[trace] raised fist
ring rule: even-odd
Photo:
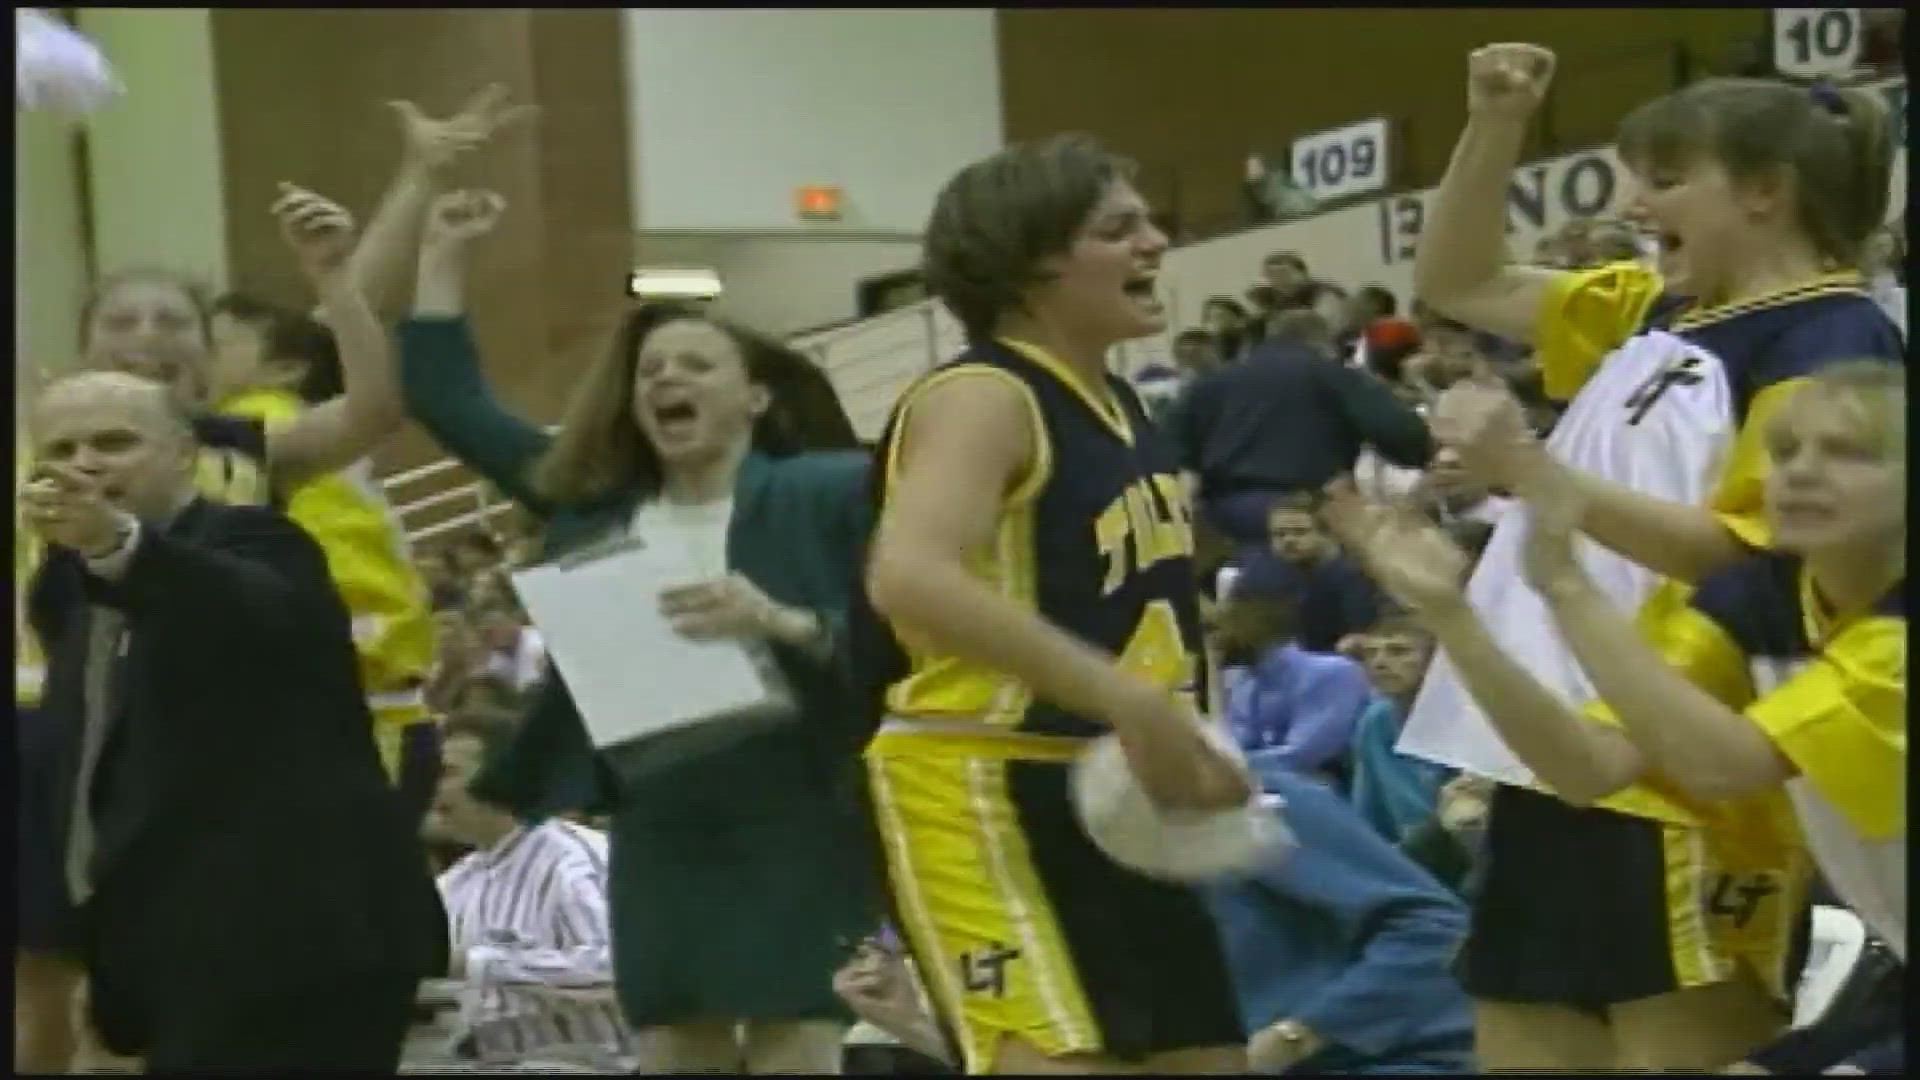
[[[1522,43],[1496,43],[1474,50],[1469,56],[1468,108],[1471,115],[1525,120],[1539,108],[1550,85],[1556,62],[1555,54],[1545,47]]]
[[[450,192],[437,198],[429,208],[424,244],[435,246],[460,245],[488,233],[497,225],[506,205],[505,199],[494,191],[470,189]]]
[[[279,184],[280,194],[271,207],[271,212],[278,220],[283,238],[298,260],[303,271],[311,278],[326,276],[343,269],[355,245],[355,226],[351,214],[338,204],[313,192],[284,181]]]

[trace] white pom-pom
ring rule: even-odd
[[[104,56],[92,42],[58,20],[36,9],[16,9],[16,92],[18,109],[80,113],[98,108],[123,89]]]
[[[1076,815],[1094,844],[1116,862],[1153,878],[1189,884],[1216,881],[1245,873],[1257,865],[1283,856],[1292,846],[1292,838],[1281,819],[1278,797],[1258,794],[1243,808],[1216,812],[1162,811],[1152,804],[1130,770],[1116,735],[1097,738],[1075,762],[1071,786]],[[1229,737],[1210,726],[1205,731],[1226,753],[1240,754]]]

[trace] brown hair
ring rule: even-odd
[[[99,307],[121,287],[134,283],[153,283],[175,288],[187,299],[198,315],[203,336],[210,346],[213,297],[211,290],[184,273],[155,265],[135,265],[99,277],[88,290],[79,313],[79,342],[82,353],[91,345],[92,323]]]
[[[670,302],[647,302],[634,307],[625,316],[610,348],[577,385],[550,449],[534,464],[530,480],[538,495],[556,504],[578,503],[638,489],[643,498],[657,494],[664,479],[660,458],[634,419],[632,404],[634,376],[646,339],[659,328],[672,322],[695,321],[711,325],[729,337],[740,351],[750,381],[768,390],[773,402],[754,427],[753,447],[776,458],[808,449],[849,449],[860,444],[827,376],[808,358],[763,336],[689,306]]]
[[[1065,252],[1113,182],[1132,178],[1134,163],[1107,151],[1088,135],[1070,134],[1008,149],[965,167],[941,189],[926,230],[922,267],[929,292],[944,302],[973,341],[988,338],[1007,313],[1018,310],[1031,289],[1047,280],[1042,261]]]
[[[1678,165],[1697,153],[1709,154],[1737,182],[1751,181],[1784,170],[1793,177],[1798,225],[1823,255],[1846,267],[1858,266],[1865,243],[1885,217],[1894,150],[1885,106],[1870,92],[1821,86],[1807,88],[1765,79],[1715,78],[1704,80],[1640,106],[1623,120],[1618,135],[1619,154],[1638,171]]]
[[[1434,635],[1425,626],[1410,616],[1399,612],[1393,612],[1377,619],[1362,631],[1367,636],[1408,636],[1431,642]]]

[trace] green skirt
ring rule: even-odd
[[[616,984],[624,1014],[635,1028],[702,1020],[852,1020],[832,989],[832,976],[879,921],[873,857],[856,800],[857,764],[822,766],[821,746],[777,736],[762,738],[639,784],[617,802],[610,834],[610,904]]]

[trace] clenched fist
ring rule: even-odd
[[[279,184],[280,195],[270,209],[279,223],[283,238],[310,279],[326,277],[343,269],[354,247],[355,229],[352,215],[338,204],[315,193],[283,181]]]
[[[1474,50],[1469,56],[1468,108],[1471,115],[1509,119],[1527,119],[1540,107],[1555,69],[1556,55],[1546,47],[1522,43],[1496,43]]]

